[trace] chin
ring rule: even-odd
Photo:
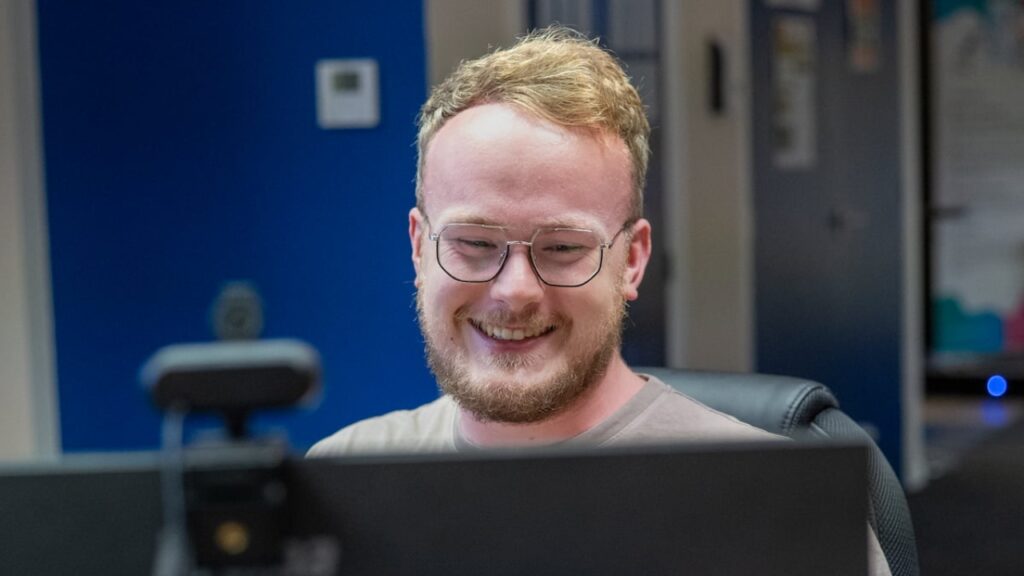
[[[597,381],[591,371],[571,368],[562,359],[519,366],[495,366],[491,363],[469,367],[465,371],[453,370],[452,363],[434,363],[433,367],[441,390],[455,399],[460,406],[482,421],[522,424],[539,422],[550,418],[566,410]]]

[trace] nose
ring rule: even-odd
[[[511,244],[503,266],[498,275],[491,282],[490,290],[492,298],[506,304],[510,309],[515,310],[521,309],[542,299],[544,292],[544,286],[535,272],[529,258],[529,246]]]

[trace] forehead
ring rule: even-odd
[[[449,120],[435,135],[426,152],[423,179],[423,195],[428,218],[438,223],[463,221],[528,227],[532,226],[565,225],[580,227],[617,227],[628,213],[631,190],[631,164],[626,146],[617,136],[596,130],[566,128],[539,118],[511,104],[484,104],[466,110]]]

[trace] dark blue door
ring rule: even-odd
[[[834,390],[847,414],[878,431],[878,443],[897,470],[901,461],[901,328],[902,220],[898,61],[896,39],[896,5],[890,2],[877,2],[877,43],[866,42],[856,14],[845,13],[849,2],[821,2],[815,11],[778,10],[756,0],[751,3],[754,168],[757,370],[764,372],[795,375],[818,380]],[[810,69],[802,71],[784,70],[793,38],[806,26],[812,31]],[[812,84],[811,110],[785,110],[787,105],[802,99],[782,92],[801,82]],[[875,48],[873,64],[855,51]],[[799,148],[812,139],[810,150]]]

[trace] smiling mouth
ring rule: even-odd
[[[510,328],[477,321],[471,319],[469,321],[471,325],[494,340],[503,341],[521,341],[546,335],[554,331],[556,327],[552,325],[548,326],[525,327]]]

